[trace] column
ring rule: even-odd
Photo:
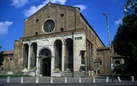
[[[51,59],[51,76],[54,76],[55,62],[55,52],[54,45],[52,45],[53,47],[51,49],[51,56],[52,54]]]
[[[38,47],[37,45],[37,49],[36,62],[36,75],[39,76],[40,71],[39,67],[40,68],[39,62],[39,58],[40,58],[38,55]]]
[[[64,61],[65,61],[66,52],[65,48],[66,44],[64,43],[62,43],[62,71],[64,71],[64,70],[65,65],[64,67],[65,63]]]
[[[28,72],[30,69],[30,63],[31,51],[31,44],[29,44],[28,57]]]

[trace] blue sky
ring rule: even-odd
[[[119,25],[121,23],[121,19],[122,19],[124,15],[123,12],[123,6],[126,2],[126,0],[50,0],[53,3],[64,4],[62,5],[76,6],[81,8],[81,11],[83,15],[96,32],[105,45],[108,46],[108,37],[106,23],[106,19],[104,15],[103,17],[103,13],[107,13],[108,15],[108,21],[110,29],[110,40],[112,41]],[[49,2],[49,0],[2,0],[0,2],[0,46],[2,46],[2,50],[13,50],[14,48],[14,41],[17,40],[21,37],[23,37],[24,24],[24,20]]]

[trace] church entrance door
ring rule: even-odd
[[[42,75],[45,76],[50,76],[51,70],[51,58],[44,58],[42,64],[43,62],[42,67]]]
[[[50,76],[51,74],[51,51],[49,49],[45,48],[46,49],[42,49],[40,52],[41,60],[41,72],[42,76]]]

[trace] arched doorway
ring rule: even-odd
[[[40,64],[41,66],[40,71],[43,77],[44,76],[50,76],[51,74],[51,51],[49,49],[45,48],[40,51],[40,55],[41,59],[40,60]]]

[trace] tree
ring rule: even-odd
[[[0,67],[1,66],[4,59],[3,56],[3,52],[5,52],[0,50]],[[2,48],[0,45],[0,49]]]
[[[137,31],[136,32],[137,26],[137,0],[128,0],[125,6],[126,8],[126,12],[124,18],[121,20],[123,21],[121,25],[118,28],[118,30],[113,40],[114,50],[119,54],[125,56],[125,63],[127,67],[126,68],[128,69],[126,69],[128,73],[135,74],[137,74],[137,68],[135,66],[137,62],[137,41],[136,37]]]
[[[124,11],[126,15],[131,14],[136,14],[137,16],[137,0],[127,0],[127,2],[124,6]]]

